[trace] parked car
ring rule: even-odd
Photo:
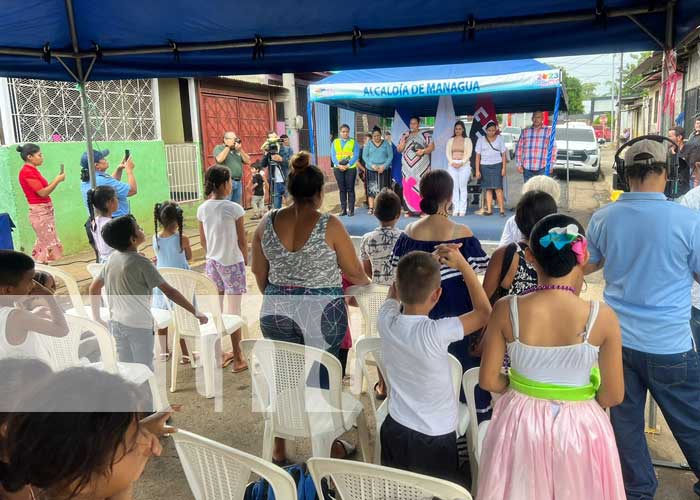
[[[612,137],[612,133],[610,128],[602,125],[594,125],[593,128],[595,133],[596,139],[601,140],[607,142],[611,141]]]
[[[521,134],[522,129],[519,127],[507,126],[502,129],[502,133],[507,133],[513,135],[514,141],[516,144],[519,139]]]
[[[503,137],[504,143],[508,151],[507,153],[507,157],[509,161],[515,159],[515,151],[517,144],[517,140],[515,135],[511,133],[503,132],[500,135]]]
[[[559,176],[566,176],[567,158],[569,171],[588,175],[594,180],[598,179],[601,171],[600,162],[600,147],[593,128],[584,124],[568,123],[556,127],[556,135],[557,154],[554,172]]]

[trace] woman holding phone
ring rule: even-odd
[[[29,220],[36,234],[36,240],[32,252],[32,257],[35,261],[43,264],[60,259],[63,254],[63,248],[55,229],[55,213],[50,195],[65,178],[63,165],[61,165],[59,174],[49,183],[39,171],[44,161],[39,145],[28,143],[17,147],[17,151],[25,163],[19,173],[19,182],[29,205]]]

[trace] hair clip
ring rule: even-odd
[[[545,248],[553,244],[557,250],[563,249],[566,245],[571,244],[571,248],[576,257],[578,263],[583,264],[587,250],[587,241],[585,237],[578,232],[578,227],[574,224],[570,224],[565,227],[555,227],[550,229],[547,235],[540,238],[539,242],[541,246]]]

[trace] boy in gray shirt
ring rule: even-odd
[[[194,306],[178,291],[167,283],[152,262],[146,257],[138,253],[138,246],[145,241],[145,234],[132,215],[127,215],[110,220],[102,230],[102,236],[106,244],[115,249],[99,276],[93,280],[90,289],[92,313],[94,318],[99,318],[100,295],[104,285],[107,293],[110,316],[110,329],[115,339],[119,360],[123,362],[134,362],[144,364],[153,370],[154,334],[153,318],[150,309],[153,288],[159,288],[167,298],[188,311],[199,319],[200,324],[207,324],[207,316],[197,312]]]

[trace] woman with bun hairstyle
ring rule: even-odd
[[[370,283],[346,230],[337,217],[321,211],[324,189],[324,175],[318,167],[310,164],[311,158],[308,152],[302,151],[291,157],[291,168],[287,181],[287,190],[293,200],[289,206],[269,212],[257,226],[252,245],[252,270],[259,288],[263,295],[260,323],[263,336],[269,339],[302,344],[322,349],[337,357],[348,325],[348,318],[343,295],[341,273],[354,285],[366,285]],[[332,456],[342,458],[352,453],[353,449],[349,443],[337,441],[333,444]],[[284,440],[276,439],[272,456],[274,463],[284,463],[286,459]],[[308,383],[328,387],[327,372],[318,370]]]
[[[60,183],[65,180],[65,175],[62,171],[49,183],[39,171],[39,167],[44,163],[42,152],[37,144],[28,143],[17,147],[17,151],[25,163],[19,173],[19,182],[29,205],[29,219],[36,235],[36,240],[32,252],[32,257],[35,261],[43,264],[60,259],[63,254],[63,247],[56,233],[54,209],[50,195]]]
[[[433,253],[438,245],[449,243],[459,246],[461,252],[477,273],[484,273],[490,260],[468,226],[453,222],[448,216],[452,208],[453,180],[446,170],[433,170],[426,174],[420,181],[420,209],[426,216],[410,224],[396,242],[391,259],[392,264],[395,270],[401,257],[413,251],[424,251]],[[440,319],[450,317],[456,317],[469,312],[473,309],[472,302],[465,283],[460,273],[443,265],[441,269],[441,286],[443,290],[439,300],[430,315],[430,319]],[[471,340],[469,336],[450,345],[449,352],[459,359],[464,371],[479,365],[479,358],[469,351]],[[477,411],[488,412],[490,396],[477,389]]]
[[[574,218],[554,213],[542,219],[532,228],[527,256],[537,271],[539,283],[525,294],[505,297],[496,303],[487,327],[479,384],[485,390],[502,394],[496,401],[480,459],[479,500],[504,500],[514,498],[529,500],[548,498],[622,500],[626,498],[618,452],[611,423],[604,410],[622,403],[625,390],[622,365],[622,344],[619,323],[613,310],[603,303],[584,301],[579,297],[589,256],[584,229]],[[512,366],[506,375],[502,370],[503,358],[507,351]]]

